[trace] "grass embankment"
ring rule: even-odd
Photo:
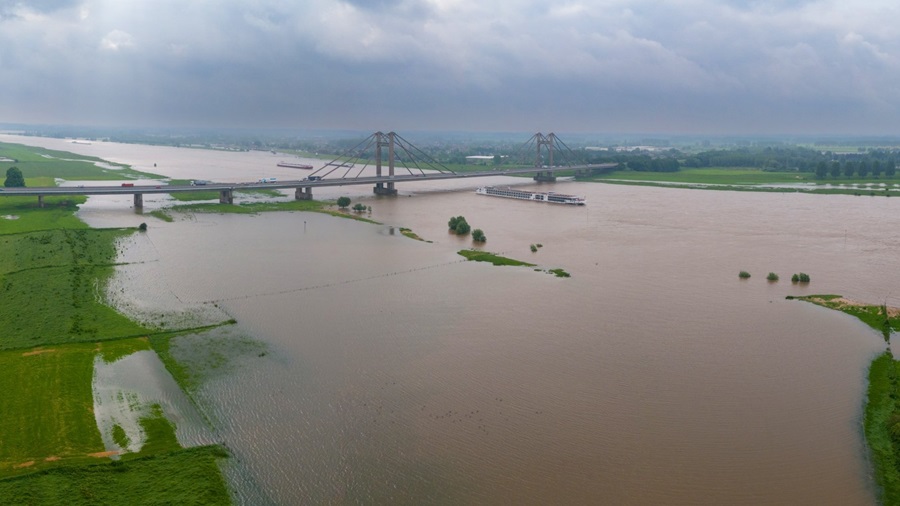
[[[892,353],[888,351],[874,360],[870,367],[868,377],[867,402],[865,410],[864,428],[866,440],[870,449],[874,468],[876,482],[880,488],[881,503],[887,505],[900,505],[900,406],[897,401],[900,397],[900,384],[898,378],[900,363],[894,360]]]
[[[198,186],[197,191],[185,192],[173,192],[170,195],[174,200],[187,202],[196,201],[215,200],[219,200],[219,191],[215,190],[205,190],[202,186]],[[252,195],[270,197],[279,197],[283,195],[280,191],[272,189],[244,189],[237,185],[234,189],[234,194]],[[190,184],[190,180],[173,179],[167,184],[174,185],[186,185]]]
[[[74,206],[70,203],[38,210],[36,199],[5,197],[0,198],[0,216],[19,216],[17,220],[0,221],[0,351],[0,388],[4,392],[0,422],[0,504],[108,504],[141,503],[174,504],[229,502],[229,495],[216,462],[225,453],[219,446],[181,450],[173,426],[156,407],[136,418],[146,438],[139,451],[123,454],[120,461],[109,460],[94,413],[93,375],[96,356],[110,362],[150,347],[147,339],[130,337],[151,332],[101,303],[103,290],[115,262],[115,240],[134,231],[122,229],[91,230],[73,216]],[[114,441],[127,442],[126,432],[118,425],[112,427]],[[62,178],[73,176],[61,167],[54,167]],[[22,159],[24,155],[1,152],[0,156]]]
[[[820,179],[811,173],[766,171],[749,168],[720,168],[685,168],[675,172],[618,171],[580,179],[607,183],[644,186],[671,187],[727,191],[754,191],[788,193],[838,194],[851,195],[882,196],[892,194],[878,185],[884,184],[889,187],[900,182],[899,178],[862,178],[828,177]],[[812,184],[816,186],[780,187],[770,187],[765,185],[787,185],[790,184]]]
[[[892,353],[889,350],[874,360],[870,366],[868,377],[867,401],[864,418],[864,431],[874,467],[875,479],[880,488],[881,503],[887,505],[900,505],[900,401],[900,362],[894,360]],[[843,298],[839,295],[812,295],[787,298],[806,301],[818,305],[843,312],[859,319],[882,334],[887,341],[892,331],[900,330],[900,308],[895,308],[884,305],[869,305]]]
[[[870,305],[847,299],[839,295],[810,295],[797,297],[788,296],[788,298],[805,301],[818,305],[843,312],[859,319],[879,332],[885,333],[885,337],[892,331],[900,331],[900,308],[895,308],[884,305]]]

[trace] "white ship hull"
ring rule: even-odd
[[[555,193],[556,192],[535,192],[524,190],[519,190],[508,187],[498,187],[489,186],[477,188],[476,193],[480,195],[484,195],[521,200],[573,205],[586,205],[585,198],[579,196]]]

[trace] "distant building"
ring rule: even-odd
[[[493,163],[496,155],[474,155],[470,156],[466,156],[466,164],[487,165]],[[501,159],[507,156],[501,155]]]

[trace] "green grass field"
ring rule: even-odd
[[[102,303],[104,284],[113,271],[117,239],[135,232],[131,229],[90,229],[73,215],[77,204],[85,199],[45,198],[45,208],[38,208],[36,197],[4,197],[0,197],[0,387],[4,393],[0,421],[0,504],[228,504],[231,499],[216,461],[228,455],[218,446],[182,450],[175,436],[175,428],[158,406],[150,406],[138,421],[147,439],[138,453],[125,453],[118,462],[109,460],[95,419],[92,385],[95,356],[110,362],[137,351],[152,349],[148,339],[129,336],[147,336],[149,331]],[[26,184],[33,186],[52,185],[54,177],[85,179],[119,179],[126,171],[105,170],[82,158],[69,154],[11,145],[0,145],[0,156],[18,159],[14,164],[26,172]],[[112,438],[125,443],[128,437],[120,426],[112,427]]]
[[[15,166],[21,170],[26,180],[26,185],[32,186],[28,179],[37,176],[70,180],[111,180],[135,178],[147,178],[158,179],[162,176],[132,170],[127,165],[109,163],[95,157],[90,157],[36,147],[7,143],[0,143],[0,158],[14,159],[14,162],[1,162],[0,167],[4,176],[7,168]],[[97,166],[97,162],[117,168],[113,169]]]
[[[131,460],[73,467],[62,467],[0,481],[0,500],[3,504],[28,505],[209,505],[229,504],[231,500],[217,463],[221,459],[227,457],[227,452],[219,446],[207,446],[175,451]]]
[[[864,432],[874,466],[874,478],[880,489],[880,503],[886,505],[900,504],[900,465],[898,461],[900,445],[900,413],[896,400],[900,394],[900,385],[898,385],[898,362],[894,360],[889,350],[877,358],[871,364],[868,375],[867,400],[864,419]]]
[[[3,443],[0,447],[0,477],[13,476],[61,466],[98,463],[98,456],[91,456],[105,451],[93,412],[92,376],[95,356],[99,353],[105,361],[111,362],[134,352],[151,349],[148,340],[139,338],[97,343],[84,343],[44,346],[32,349],[0,352],[0,387],[6,392],[18,392],[5,401],[3,415],[0,419],[0,432],[3,436]],[[149,438],[138,455],[126,454],[124,458],[174,451],[180,449],[174,434],[174,428],[158,411],[140,420]]]
[[[805,192],[819,194],[882,195],[887,194],[879,185],[884,184],[891,188],[895,184],[900,184],[900,177],[891,178],[827,177],[818,180],[813,173],[787,172],[774,172],[748,168],[720,168],[684,168],[676,172],[653,172],[617,171],[607,174],[593,176],[582,180],[621,184],[627,184],[651,186],[683,186],[689,188],[726,191],[742,190],[748,191],[791,192]],[[798,188],[784,187],[771,188],[764,185],[788,185],[797,184]]]
[[[105,340],[144,335],[150,330],[133,322],[102,302],[103,286],[106,279],[112,274],[115,251],[113,240],[132,231],[79,229],[35,232],[0,236],[0,301],[0,328],[5,329],[0,339],[0,349],[24,348],[50,344]]]

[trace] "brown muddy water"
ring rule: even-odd
[[[900,201],[891,198],[701,191],[562,182],[540,188],[585,195],[589,205],[577,208],[478,196],[460,183],[401,187],[400,198],[373,198],[354,186],[333,190],[370,204],[379,226],[310,213],[274,213],[256,216],[190,215],[167,224],[93,197],[80,214],[94,226],[148,221],[149,232],[123,245],[124,266],[113,284],[123,308],[150,319],[184,308],[211,320],[235,317],[237,326],[175,341],[174,354],[209,371],[195,395],[219,437],[235,454],[225,470],[239,503],[312,504],[874,504],[875,492],[861,427],[867,365],[885,346],[880,335],[850,317],[784,297],[809,293],[837,293],[867,301],[899,306],[900,239],[893,234],[900,220]],[[563,279],[530,269],[463,262],[456,251],[473,243],[446,233],[447,218],[461,214],[488,236],[485,249],[538,264],[539,269],[563,268],[573,276]],[[790,274],[803,271],[813,278],[808,288],[789,283]],[[431,243],[410,240],[390,227],[407,226]],[[128,147],[109,145],[107,159],[126,160]],[[764,280],[769,270],[782,276],[779,283]],[[740,269],[752,273],[750,280],[738,280]]]

